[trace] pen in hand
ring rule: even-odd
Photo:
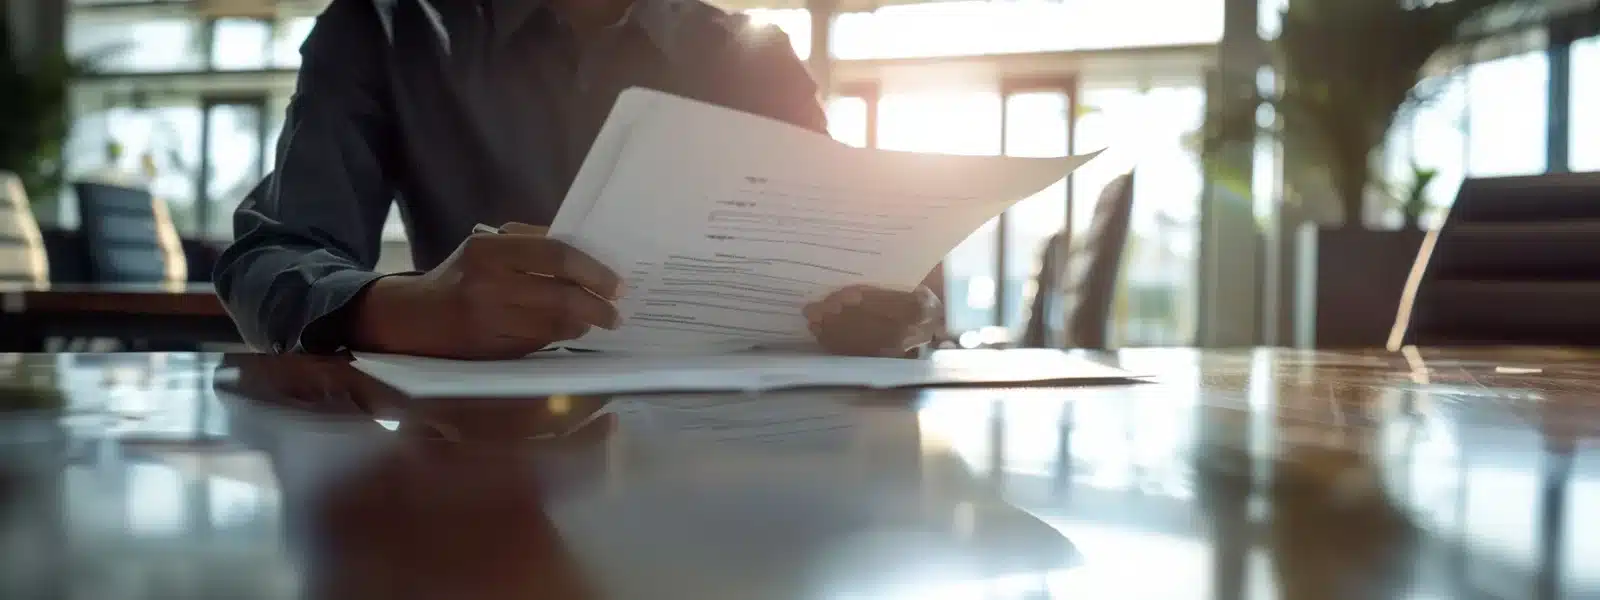
[[[490,226],[482,223],[474,224],[473,231],[474,234],[486,234],[495,235],[507,233],[503,228]],[[599,298],[610,301],[611,299],[586,287],[582,287],[585,291]],[[530,232],[529,235],[543,235],[547,228],[531,226],[525,226],[529,229],[533,229],[538,230],[537,233]],[[551,278],[556,278],[548,274],[531,272],[528,274]],[[619,292],[622,290],[619,285]]]

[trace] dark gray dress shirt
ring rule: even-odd
[[[375,279],[381,232],[391,205],[399,206],[416,268],[428,270],[444,260],[478,223],[550,224],[617,95],[630,86],[647,87],[826,131],[825,119],[811,79],[783,34],[694,0],[638,0],[621,23],[580,41],[542,0],[334,0],[320,17],[302,49],[303,63],[277,151],[277,168],[239,206],[234,217],[235,241],[222,255],[215,272],[216,288],[247,342],[260,350],[328,352],[344,347],[348,334],[347,304]]]

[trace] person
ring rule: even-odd
[[[358,350],[469,359],[514,358],[584,334],[590,327],[618,327],[615,301],[626,286],[607,266],[541,233],[556,212],[618,94],[630,86],[646,87],[788,122],[826,134],[826,120],[815,85],[783,34],[696,0],[333,0],[320,16],[301,49],[303,62],[277,151],[277,168],[247,196],[234,213],[235,239],[219,258],[214,277],[218,293],[249,344],[265,351],[319,353]],[[926,341],[938,304],[926,287],[913,291],[889,290],[862,282],[813,301],[802,310],[822,348],[841,354],[900,355]],[[374,271],[390,203],[398,203],[418,272],[382,275]],[[501,234],[472,233],[478,223],[500,226]]]

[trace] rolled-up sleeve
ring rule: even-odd
[[[381,246],[381,232],[394,196],[389,167],[394,138],[385,60],[387,42],[372,3],[365,0],[336,0],[322,13],[302,49],[302,66],[277,150],[277,167],[241,202],[234,215],[234,241],[219,259],[214,275],[217,291],[247,343],[261,351],[332,352],[348,343],[348,304],[380,275],[374,272]]]

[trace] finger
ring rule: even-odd
[[[862,299],[861,291],[867,286],[854,285],[838,289],[830,293],[822,299],[807,305],[801,313],[810,321],[819,321],[843,312],[846,308],[860,303]]]
[[[831,352],[840,354],[874,356],[899,352],[910,346],[904,345],[913,329],[866,312],[850,312],[812,325],[813,334],[823,346]]]
[[[843,307],[858,304],[862,301],[864,291],[870,288],[870,286],[862,285],[850,285],[838,289],[832,292],[822,299],[819,303],[832,304]]]
[[[548,228],[514,221],[512,222],[507,222],[500,226],[500,232],[508,234],[538,236],[546,236],[548,233]]]
[[[493,260],[513,271],[544,275],[572,282],[608,299],[620,297],[622,283],[616,273],[588,255],[562,242],[540,235],[510,234],[484,235],[474,235],[474,242],[487,248]]]
[[[814,302],[804,306],[802,310],[802,314],[807,321],[813,324],[819,323],[827,317],[839,313],[837,305],[830,305],[825,302]]]
[[[860,310],[904,324],[919,324],[929,320],[927,304],[918,292],[907,292],[867,287],[852,289],[852,295],[861,298],[858,302],[846,305],[845,310],[850,311]]]
[[[619,324],[619,314],[614,304],[591,293],[575,284],[554,279],[543,278],[539,279],[530,278],[524,287],[527,292],[509,296],[513,305],[534,311],[548,319],[564,323],[575,322],[582,326],[596,326],[608,329],[616,329]]]
[[[562,341],[580,338],[589,332],[591,326],[583,322],[572,320],[565,320],[553,324],[551,329],[554,334],[555,341]]]
[[[497,329],[485,336],[474,338],[471,351],[448,356],[448,358],[472,360],[509,360],[522,358],[544,349],[553,341],[541,335],[529,332],[517,333],[508,333]]]
[[[509,325],[495,330],[493,334],[503,345],[507,346],[506,352],[520,351],[525,354],[541,350],[556,342],[576,339],[588,333],[590,325],[563,317],[553,318],[544,311],[522,306],[515,306],[503,313],[499,320]]]

